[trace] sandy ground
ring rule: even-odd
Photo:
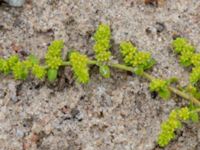
[[[161,150],[156,144],[156,139],[160,129],[161,122],[166,119],[171,109],[186,104],[184,100],[175,96],[168,101],[164,101],[157,97],[153,97],[148,90],[148,81],[117,70],[112,70],[112,78],[108,79],[103,79],[98,75],[98,71],[95,67],[91,69],[91,80],[89,84],[85,85],[80,85],[76,83],[71,83],[63,77],[53,85],[46,82],[41,82],[31,79],[24,82],[19,81],[15,81],[10,77],[5,77],[1,76],[0,89],[0,150],[65,150]],[[25,55],[32,52],[42,59],[50,42],[55,39],[63,39],[65,42],[64,55],[69,50],[74,48],[92,57],[93,54],[92,47],[94,43],[92,36],[99,23],[108,23],[111,27],[113,44],[112,51],[115,59],[120,58],[118,44],[124,40],[129,40],[136,44],[140,50],[150,51],[158,63],[153,69],[152,74],[156,76],[168,78],[176,76],[180,79],[182,85],[186,85],[188,81],[188,71],[179,66],[177,58],[170,48],[170,44],[174,36],[182,36],[187,37],[197,48],[200,52],[200,0],[173,0],[159,1],[158,7],[151,5],[145,5],[143,0],[27,0],[25,4],[22,8],[12,8],[4,4],[0,5],[0,52],[2,56],[7,57],[16,51],[21,55]],[[165,150],[200,150],[200,125],[194,124],[192,125],[187,125],[178,133],[177,137]],[[66,70],[61,74],[67,74]]]

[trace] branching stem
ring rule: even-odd
[[[171,92],[187,100],[191,101],[191,102],[196,104],[200,106],[200,101],[191,95],[188,94],[184,92],[177,89],[177,88],[170,86],[168,87]],[[108,63],[108,66],[122,70],[128,71],[134,73],[134,68],[132,67],[127,66],[122,64],[114,63]],[[145,72],[142,75],[142,76],[150,81],[151,81],[156,78],[151,75]],[[94,60],[89,60],[89,65],[98,65],[98,62]],[[67,66],[70,65],[70,62],[66,61],[67,62],[63,62],[63,66]]]

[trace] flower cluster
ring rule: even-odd
[[[182,127],[182,125],[181,121],[185,121],[189,119],[190,119],[190,110],[186,107],[178,109],[175,110],[172,110],[170,114],[168,119],[164,122],[162,123],[161,127],[161,131],[158,137],[158,141],[157,141],[159,145],[159,146],[163,147],[167,145],[168,145],[168,144],[171,140],[175,138],[175,134],[174,132],[178,129]]]
[[[0,58],[0,71],[5,74],[9,74],[12,70],[12,67],[19,61],[19,57],[16,55],[12,55],[14,56],[11,56],[7,59]]]
[[[40,79],[44,79],[44,78],[46,74],[46,70],[44,66],[41,66],[37,64],[34,64],[32,70],[32,74],[35,75],[36,78]]]
[[[102,24],[100,25],[99,25],[95,34],[94,35],[95,44],[93,48],[95,53],[95,57],[98,62],[99,69],[99,73],[105,78],[109,78],[110,76],[110,70],[107,64],[110,59],[111,55],[111,52],[109,50],[111,46],[110,44],[111,34],[110,27],[108,25]]]
[[[192,59],[195,49],[185,38],[177,38],[172,42],[172,46],[175,52],[179,54],[180,54],[180,62],[183,66],[187,66],[186,67],[191,65],[192,63]]]
[[[194,67],[192,70],[191,75],[190,73],[190,78],[189,78],[191,83],[194,84],[198,82],[200,78],[200,66],[198,67]]]
[[[180,54],[180,62],[182,65],[187,67],[192,65],[193,66],[192,73],[190,75],[190,82],[193,84],[197,83],[200,79],[200,55],[199,53],[195,53],[195,48],[184,38],[177,38],[172,42],[173,50],[179,54]]]
[[[170,98],[170,94],[171,95],[168,87],[169,83],[168,81],[159,79],[155,79],[153,80],[152,80],[149,86],[150,90],[151,91],[153,92],[154,91],[158,93],[161,98],[166,99]]]
[[[195,66],[200,66],[200,54],[198,53],[194,53],[196,54],[193,54],[191,61],[191,63]]]
[[[46,62],[46,63],[50,69],[55,69],[56,71],[59,67],[60,66],[61,66],[63,61],[62,60],[62,50],[64,46],[64,42],[61,40],[55,40],[55,42],[54,40],[48,48],[48,50],[45,56]]]
[[[28,56],[28,58],[26,60],[20,61],[19,57],[16,55],[12,55],[14,56],[11,56],[7,59],[0,58],[0,71],[5,74],[9,74],[12,73],[16,80],[25,80],[29,74],[29,72],[32,72],[33,75],[35,75],[35,77],[40,79],[44,78],[45,74],[46,71],[44,67],[40,66],[39,65],[39,60],[33,55]],[[37,68],[33,67],[35,66],[39,66]],[[41,73],[42,72],[44,73]]]
[[[24,63],[25,61],[22,62],[18,61],[12,68],[13,74],[15,78],[15,79],[19,80],[17,79],[21,80],[25,80],[27,78],[29,71],[28,66]]]
[[[175,52],[179,54],[183,54],[182,53],[190,51],[190,52],[194,52],[195,50],[195,48],[188,42],[189,41],[184,38],[179,38],[181,37],[177,38],[172,42],[172,46]]]
[[[128,65],[133,65],[132,63],[133,59],[134,61],[135,55],[138,51],[138,49],[134,46],[133,46],[131,42],[127,42],[123,41],[125,42],[121,42],[120,47],[120,51],[123,57],[124,62]]]
[[[130,42],[122,42],[120,45],[120,51],[123,57],[124,62],[128,65],[131,66],[135,67],[136,68],[135,71],[136,74],[140,74],[145,70],[150,68],[155,64],[155,60],[153,59],[152,58],[150,53],[146,52],[142,52],[137,50],[137,48]]]
[[[87,56],[79,53],[80,52],[71,52],[69,57],[72,68],[73,72],[74,70],[75,77],[76,77],[78,82],[83,83],[87,83],[89,80],[89,75],[88,60]]]
[[[110,27],[108,25],[102,24],[100,25],[99,25],[95,34],[94,33],[95,44],[93,48],[95,52],[95,56],[97,60],[97,61],[102,62],[109,61],[111,55],[111,51],[110,53],[109,48],[111,47],[110,42],[111,34]]]
[[[48,76],[48,80],[50,81],[54,81],[57,77],[59,67],[63,64],[62,55],[62,50],[64,46],[64,42],[61,40],[56,40],[51,43],[51,44],[48,48],[48,50],[45,56],[47,66],[49,67],[48,70],[47,74]]]

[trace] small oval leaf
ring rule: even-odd
[[[48,72],[48,80],[51,82],[55,81],[57,77],[58,71],[59,70],[53,69],[49,69]]]
[[[102,65],[104,66],[100,66],[99,69],[100,74],[105,78],[109,78],[110,76],[110,68],[106,65]]]

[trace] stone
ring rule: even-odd
[[[25,0],[3,0],[6,2],[11,6],[18,7],[20,7],[24,4]]]

